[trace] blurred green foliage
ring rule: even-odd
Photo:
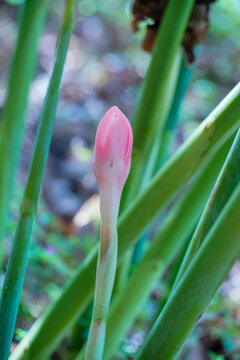
[[[47,304],[58,296],[63,286],[85,256],[92,248],[97,240],[97,231],[94,225],[89,229],[76,234],[65,234],[64,226],[61,219],[50,210],[43,199],[38,212],[37,222],[35,226],[28,267],[15,335],[17,341],[21,340],[29,327],[45,309]],[[201,46],[191,84],[181,108],[179,125],[176,139],[172,151],[176,150],[180,143],[196,128],[198,124],[217,104],[229,90],[240,78],[240,0],[218,0],[212,7],[210,16],[209,34]],[[113,55],[120,66],[125,66],[137,76],[119,95],[127,100],[126,106],[130,114],[138,92],[139,85],[143,78],[151,57],[141,49],[141,43],[147,24],[142,24],[140,30],[137,34],[131,34],[130,27],[132,1],[124,0],[117,1],[101,0],[78,0],[78,7],[80,22],[86,22],[89,17],[99,20],[99,26],[107,23],[107,28],[117,33],[118,41],[111,40],[111,45],[106,50],[85,44],[81,49],[83,54],[81,67],[78,76],[90,82],[91,86],[86,90],[90,93],[108,81],[117,81],[104,67],[103,61],[106,55]],[[190,360],[191,351],[199,345],[205,334],[209,334],[215,339],[220,339],[227,355],[233,353],[232,359],[239,359],[238,354],[234,355],[234,350],[239,344],[239,323],[237,319],[237,309],[240,303],[240,299],[234,301],[230,291],[224,294],[220,291],[213,299],[204,317],[199,321],[199,325],[194,331],[179,358]],[[162,281],[149,301],[140,314],[126,341],[122,345],[120,359],[127,358],[136,352],[146,336],[143,330],[147,330],[156,311],[158,300],[164,291],[164,281]],[[8,224],[8,236],[10,240],[15,226],[19,203],[22,195],[22,185],[18,185],[12,205],[13,218]],[[49,29],[56,28],[57,21],[60,16],[59,3],[53,0],[50,4],[50,13],[48,23]],[[210,350],[208,354],[210,360],[221,360],[225,357]],[[8,3],[16,5],[22,3],[22,0],[8,0]],[[112,36],[103,31],[103,36]],[[93,76],[88,77],[90,68]]]

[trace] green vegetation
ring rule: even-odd
[[[3,107],[0,121],[0,261],[1,267],[0,320],[0,360],[39,360],[46,359],[75,360],[128,359],[149,360],[194,359],[195,350],[204,358],[237,360],[239,356],[239,327],[237,317],[239,282],[240,228],[240,95],[239,70],[240,6],[237,0],[220,0],[210,5],[192,0],[170,0],[159,10],[160,2],[134,0],[134,5],[127,0],[117,2],[74,0],[49,1],[25,0],[0,3],[0,21],[3,31],[0,35],[0,44],[7,51],[0,54],[0,72],[4,76],[0,90],[0,103]],[[133,149],[130,173],[121,200],[118,222],[105,223],[98,270],[95,284],[100,232],[99,197],[92,169],[92,152],[97,125],[107,108],[115,104],[130,117],[133,133]],[[116,226],[118,235],[118,252],[115,246],[109,265],[107,247],[111,228],[112,241],[116,246]],[[154,40],[153,53],[147,54],[139,47],[143,38],[145,47]],[[116,264],[118,268],[113,294],[110,302]],[[94,330],[86,347],[91,322]],[[208,29],[208,34],[199,39],[199,28],[204,32]],[[109,187],[104,190],[106,199],[111,199]],[[138,33],[130,35],[131,21],[133,30],[139,29]],[[105,326],[98,334],[99,323]],[[9,45],[5,39],[5,30],[9,37]],[[8,61],[9,75],[5,76]],[[116,152],[115,137],[112,147]],[[96,302],[92,307],[94,291]]]

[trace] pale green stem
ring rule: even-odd
[[[152,141],[157,131],[160,135],[164,129],[166,120],[164,114],[169,100],[168,93],[172,67],[183,38],[187,23],[191,13],[194,2],[194,0],[181,0],[181,2],[174,0],[170,0],[161,23],[154,46],[152,59],[149,67],[141,90],[140,97],[133,118],[133,132],[134,136],[133,145],[132,163],[130,175],[124,190],[121,203],[121,207],[125,210],[124,206],[136,196],[135,190],[138,186],[141,179],[146,161],[152,147]]]
[[[107,317],[112,293],[117,263],[117,234],[116,229],[114,230],[102,224],[101,229],[101,244],[98,257],[96,281],[94,305],[93,315],[90,330],[86,354],[86,360],[101,360],[103,355],[105,338]],[[107,247],[102,245],[104,244],[108,244]]]
[[[155,167],[157,159],[156,157],[161,143],[162,127],[162,123],[166,124],[165,123],[167,119],[173,99],[177,82],[182,55],[182,51],[179,50],[176,55],[174,61],[167,84],[165,85],[165,89],[164,96],[166,100],[164,106],[160,115],[161,119],[157,132],[155,135],[153,145],[148,154],[144,162],[145,164],[144,172],[138,184],[135,184],[125,202],[125,208],[128,203],[132,201],[136,194],[142,191],[149,181],[153,175],[153,170]],[[139,245],[140,239],[135,248],[131,249],[126,256],[122,264],[118,267],[117,272],[116,280],[114,290],[116,293],[122,289],[125,285],[128,278],[133,257],[134,253]],[[134,181],[134,173],[131,180]],[[129,192],[131,188],[128,186]],[[161,101],[160,97],[158,101]]]
[[[164,98],[165,99],[164,106],[161,110],[161,113],[153,114],[154,117],[158,117],[161,119],[154,135],[153,140],[144,161],[145,164],[144,169],[140,183],[139,190],[141,191],[146,185],[156,172],[154,170],[158,161],[159,151],[161,147],[163,132],[165,125],[168,121],[168,117],[170,113],[171,107],[173,103],[179,75],[181,62],[183,56],[181,47],[176,54],[172,67],[170,71],[168,83],[165,85]],[[159,102],[163,100],[160,98],[164,95],[160,95]]]
[[[117,222],[119,207],[121,192],[118,183],[118,174],[124,168],[119,169],[119,159],[114,159],[114,167],[109,167],[109,162],[108,160],[97,165],[95,172],[98,182],[100,198],[100,209],[102,221],[101,228],[101,238],[97,264],[97,268],[95,289],[93,315],[91,323],[86,354],[86,360],[101,360],[103,355],[105,338],[107,317],[110,304],[117,265],[117,250],[118,246],[117,235]]]
[[[161,126],[156,133],[150,153],[147,158],[145,163],[144,172],[140,185],[140,191],[144,188],[160,167],[158,165],[160,162],[163,141],[164,141],[165,129],[168,125],[172,111],[173,106],[177,108],[176,97],[178,102],[182,101],[181,100],[178,95],[179,79],[182,72],[181,66],[184,61],[182,52],[182,48],[177,54],[171,71],[171,75],[169,85],[166,90],[167,95],[167,99],[164,111],[161,116],[166,124],[163,133]],[[145,244],[148,236],[148,229],[141,237],[135,247],[133,252],[132,261],[134,265],[139,262],[146,248]]]
[[[172,143],[176,132],[175,130],[179,119],[179,114],[181,105],[187,89],[189,84],[194,67],[194,65],[187,67],[185,63],[184,55],[182,54],[181,64],[179,74],[176,90],[174,95],[174,99],[172,103],[170,113],[169,111],[167,122],[162,136],[162,140],[160,146],[158,147],[158,151],[154,172],[155,174],[159,169],[166,161],[169,157]]]

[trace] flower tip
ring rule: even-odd
[[[130,125],[128,120],[121,110],[115,105],[108,109],[104,116],[104,117],[101,121],[106,117],[108,122],[112,121],[111,122],[115,121],[120,120],[121,123],[125,122],[129,124]]]
[[[105,115],[108,114],[113,113],[113,116],[114,114],[119,115],[120,112],[122,114],[121,110],[117,107],[119,106],[113,105],[115,106],[110,107],[107,111]]]
[[[133,138],[131,126],[127,118],[126,117],[117,106],[112,106],[105,114],[100,122],[97,130],[94,149],[93,164],[94,170],[99,165],[104,162],[114,157],[115,158],[121,161],[124,165],[125,178],[127,178],[128,173],[130,169],[131,155]]]

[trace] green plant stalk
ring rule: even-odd
[[[236,187],[240,181],[240,150],[240,129],[237,134],[231,149],[217,181],[214,188],[210,198],[205,208],[195,232],[191,241],[185,257],[181,265],[174,287],[183,275],[190,263],[196,253],[204,240],[204,239],[211,228]]]
[[[145,78],[136,110],[132,120],[134,138],[131,171],[123,192],[120,209],[125,209],[128,204],[135,196],[134,192],[137,187],[138,190],[144,167],[149,156],[152,146],[152,140],[155,136],[156,130],[161,135],[165,125],[166,119],[164,115],[166,109],[166,105],[169,101],[169,93],[168,89],[174,61],[180,48],[184,33],[194,2],[194,0],[182,0],[181,2],[174,0],[170,0],[166,9],[154,46],[152,59]]]
[[[179,76],[173,102],[171,108],[171,109],[162,137],[162,141],[160,145],[157,157],[158,161],[156,163],[155,169],[154,173],[156,173],[161,166],[165,163],[169,156],[169,153],[174,136],[174,131],[176,127],[178,120],[180,109],[184,96],[189,84],[194,66],[190,66],[186,67],[185,60],[182,56],[182,59],[180,69]]]
[[[47,93],[40,121],[34,152],[27,182],[22,202],[18,224],[12,247],[0,300],[0,356],[1,360],[8,359],[16,319],[27,262],[29,246],[32,233],[33,224],[37,208],[38,201],[48,154],[56,112],[56,108],[59,96],[59,88],[67,51],[73,26],[74,0],[67,0],[65,12],[58,42],[56,58],[54,67]]]
[[[240,103],[240,83],[229,94],[194,132],[190,138],[184,143],[174,155],[154,177],[143,191],[120,217],[118,225],[118,233],[119,241],[118,258],[119,264],[126,253],[136,242],[141,234],[164,206],[167,206],[177,193],[195,173],[238,128],[240,121],[239,111]],[[41,319],[37,321],[14,352],[10,359],[25,359],[34,358],[34,360],[42,359],[51,353],[61,340],[66,332],[89,303],[93,295],[97,257],[97,246],[79,267],[74,276],[67,285],[62,294]]]
[[[161,119],[157,133],[155,137],[154,144],[149,154],[144,162],[145,164],[144,174],[143,174],[139,183],[134,185],[131,191],[131,196],[128,196],[128,201],[129,203],[133,197],[145,187],[153,175],[153,170],[155,166],[156,158],[156,153],[158,150],[161,142],[162,122],[165,123],[173,101],[174,93],[176,88],[180,65],[182,57],[182,51],[179,50],[176,54],[169,78],[165,89],[164,96],[166,96],[166,100],[164,106],[163,112],[161,115]],[[114,286],[115,293],[121,290],[125,285],[129,275],[131,266],[132,260],[135,256],[135,252],[139,252],[139,259],[140,257],[140,252],[143,253],[143,251],[139,251],[140,249],[143,250],[143,246],[141,244],[141,238],[136,245],[135,249],[131,249],[125,257],[124,262],[118,267],[116,279]],[[161,82],[161,77],[156,81],[160,80]],[[130,190],[130,187],[127,188]],[[133,182],[134,180],[132,176]],[[125,202],[125,206],[127,205]]]
[[[90,328],[85,360],[98,360],[102,359],[104,348],[106,329],[106,325],[110,302],[117,264],[117,237],[116,228],[114,232],[102,223],[101,232],[101,245],[99,251],[97,268],[96,283],[94,302],[94,307],[92,320]],[[104,242],[109,242],[110,238],[110,245],[106,250],[102,244]]]
[[[176,126],[178,118],[180,107],[182,101],[190,80],[193,66],[186,67],[184,57],[181,51],[179,58],[179,65],[177,82],[175,86],[175,92],[172,100],[171,97],[171,93],[169,97],[171,100],[171,108],[167,110],[166,114],[167,118],[166,125],[163,132],[162,137],[157,136],[155,139],[149,163],[147,167],[145,179],[147,183],[166,161],[167,160],[170,147],[174,134],[174,130]],[[133,264],[138,263],[141,258],[144,251],[146,236],[147,238],[147,233],[144,233],[136,245],[133,256]]]
[[[168,360],[172,359],[178,353],[187,337],[190,332],[213,296],[226,275],[226,271],[230,269],[239,254],[240,248],[239,244],[240,230],[239,214],[240,208],[240,185],[238,185],[213,226],[207,236],[204,242],[184,274],[164,308],[136,358],[139,360],[151,359]]]
[[[184,194],[171,210],[166,220],[152,242],[145,255],[136,267],[129,279],[124,289],[116,295],[111,306],[107,324],[107,330],[104,359],[110,359],[120,344],[157,282],[182,246],[186,240],[192,233],[211,191],[232,142],[228,141],[211,160],[195,177]],[[84,347],[79,353],[76,360],[82,360],[84,357]]]
[[[189,66],[186,65],[185,60],[183,54],[182,55],[180,69],[176,88],[173,101],[171,108],[162,137],[162,140],[159,146],[155,157],[153,175],[162,167],[169,157],[170,152],[172,143],[175,135],[174,131],[177,125],[179,116],[180,108],[190,81],[194,67],[193,65]],[[164,297],[160,301],[159,308],[157,312],[157,316],[159,314],[166,302],[170,292],[170,290],[178,274],[175,275],[176,270],[171,270],[171,274],[168,281],[168,294],[166,293]],[[135,263],[138,262],[139,256],[139,252],[136,252],[134,257]],[[144,237],[141,242],[141,246],[144,246]],[[179,265],[178,269],[181,267]],[[141,250],[140,253],[141,256]]]
[[[165,107],[164,104],[166,99],[164,96],[164,92],[167,86],[168,77],[171,73],[171,69],[176,55],[181,43],[188,20],[191,13],[194,2],[193,0],[184,0],[180,2],[175,0],[171,0],[169,3],[154,45],[152,61],[146,76],[142,91],[141,99],[135,113],[133,120],[134,144],[136,151],[142,154],[142,151],[146,151],[145,144],[148,142],[152,142],[153,135],[159,126],[159,116]],[[159,68],[163,77],[160,81],[156,81],[156,76],[159,72]],[[145,121],[150,118],[152,122]],[[158,56],[156,55],[158,51]]]
[[[5,229],[5,225],[9,209],[9,204],[11,197],[18,161],[24,125],[23,122],[26,108],[29,89],[34,72],[37,54],[37,48],[38,42],[42,29],[46,13],[46,0],[26,0],[24,6],[20,24],[18,37],[9,75],[8,90],[6,101],[3,112],[1,125],[0,150],[0,242],[0,267],[2,262],[2,258],[4,254],[3,247],[3,241]]]
[[[178,55],[179,50],[184,33],[194,2],[193,0],[184,0],[180,3],[175,0],[170,0],[165,12],[154,46],[152,59],[145,78],[136,110],[133,119],[133,131],[134,137],[131,169],[129,177],[124,189],[123,194],[121,199],[120,214],[125,210],[141,187],[142,179],[151,172],[152,156],[151,152],[152,146],[152,141],[157,131],[157,142],[160,143],[167,116],[167,108],[169,107],[175,88],[175,84],[172,84],[174,69],[176,66]],[[132,256],[132,250],[126,259],[126,264],[121,265],[117,272],[115,287],[116,292],[124,286],[124,282],[129,272],[128,265]],[[149,175],[143,181],[144,185],[149,179]],[[143,171],[144,167],[146,171]]]
[[[153,176],[154,172],[155,165],[157,161],[157,155],[162,142],[163,130],[165,125],[168,121],[172,106],[175,101],[175,94],[178,82],[179,77],[182,58],[182,49],[178,49],[173,62],[169,76],[168,82],[165,86],[164,94],[163,96],[160,92],[158,102],[162,101],[161,99],[164,95],[164,107],[162,105],[161,112],[156,113],[158,114],[153,113],[153,116],[158,117],[160,120],[156,132],[153,137],[154,141],[151,142],[151,146],[149,150],[149,155],[146,154],[144,162],[145,164],[144,168],[144,172],[141,179],[140,186],[140,190],[142,190]],[[156,111],[160,111],[156,107]]]

